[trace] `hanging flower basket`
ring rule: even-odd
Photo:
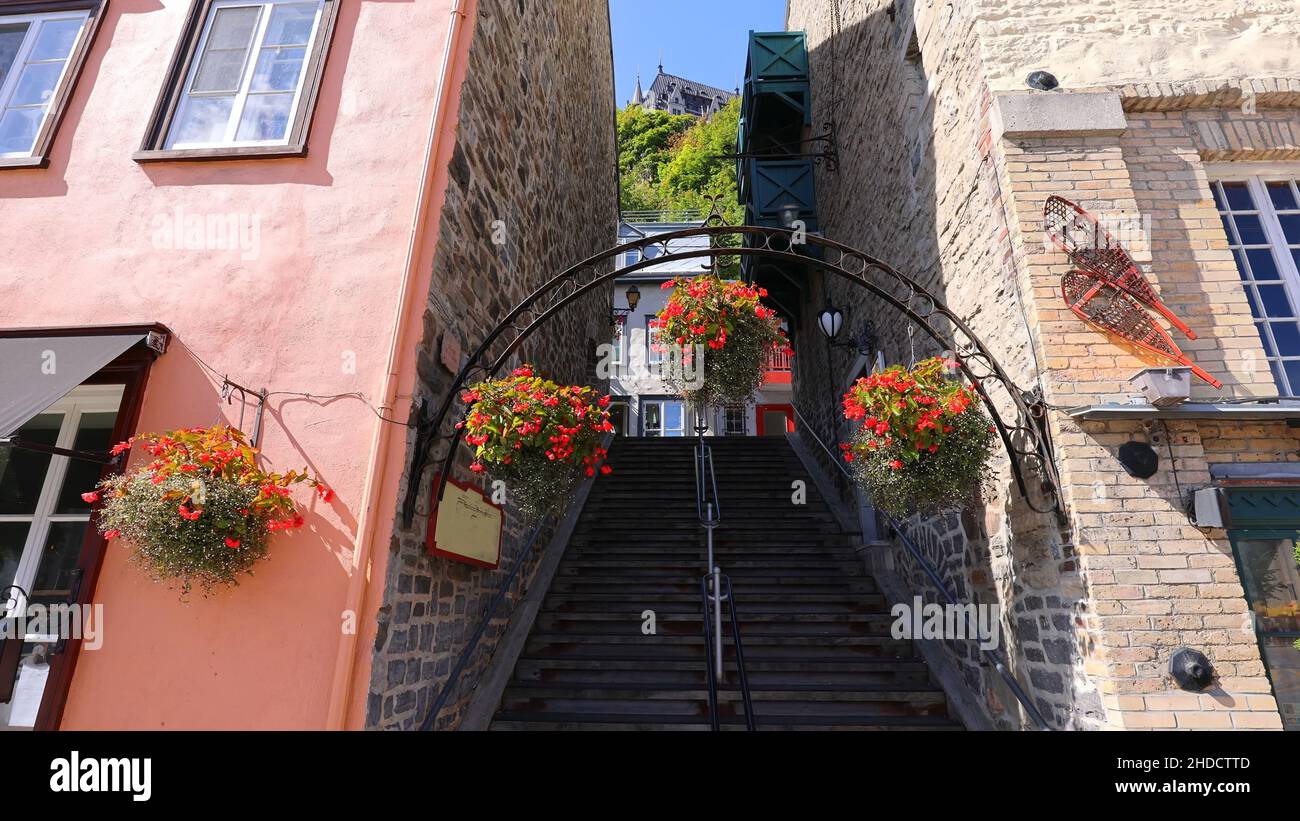
[[[651,324],[658,332],[657,351],[671,354],[666,360],[662,379],[672,389],[697,406],[718,406],[747,402],[763,383],[763,371],[774,350],[788,354],[793,352],[781,329],[776,313],[759,302],[768,292],[734,280],[725,280],[713,275],[704,275],[691,278],[677,278],[666,282],[660,287],[674,290],[664,307]],[[702,373],[696,358],[696,350],[702,357]]]
[[[108,540],[120,538],[134,549],[133,557],[157,581],[175,581],[186,595],[196,582],[207,592],[217,585],[237,585],[239,575],[252,572],[252,567],[267,555],[269,536],[274,531],[302,527],[303,521],[290,492],[293,485],[307,483],[328,503],[334,492],[304,470],[278,473],[264,471],[256,465],[258,450],[248,445],[243,432],[222,424],[209,428],[189,428],[161,434],[141,434],[115,446],[111,452],[117,456],[139,443],[153,458],[152,462],[130,473],[109,478],[82,498],[91,503],[102,501],[97,524]]]
[[[845,417],[858,423],[851,444],[841,445],[845,459],[853,464],[858,481],[877,507],[898,518],[917,513],[933,513],[972,502],[992,475],[989,463],[996,443],[995,430],[983,412],[976,391],[945,375],[956,363],[937,357],[922,361],[909,370],[897,365],[857,381],[843,399]]]
[[[469,466],[473,472],[487,472],[506,483],[509,500],[529,519],[536,519],[559,508],[583,477],[612,472],[604,462],[607,452],[600,444],[605,433],[615,430],[608,413],[609,396],[599,396],[593,387],[563,386],[536,376],[531,364],[514,370],[509,377],[484,381],[470,387],[461,398],[472,405],[465,420],[457,425],[466,431],[466,441],[475,448],[475,461]]]

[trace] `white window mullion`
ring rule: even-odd
[[[68,457],[52,455],[35,511],[25,547],[16,575],[16,584],[24,590],[30,592],[39,567],[49,529],[50,519],[67,470]],[[74,406],[64,414],[55,446],[66,449],[71,448],[74,443],[81,411]]]
[[[5,79],[4,85],[0,87],[0,111],[7,107],[27,59],[30,54],[35,42],[35,32],[39,25],[39,18],[31,16],[12,18],[8,17],[0,18],[0,22],[7,24],[27,22],[29,24],[24,36],[24,40],[15,56],[9,75]]]
[[[244,62],[239,89],[232,105],[232,114],[225,133],[223,141],[228,144],[236,142],[236,137],[243,115],[261,48],[272,13],[273,3],[260,5],[258,20]]]
[[[302,65],[300,66],[297,84],[294,92],[289,111],[289,121],[286,127],[285,139],[288,138],[301,101],[302,92],[305,86],[307,71],[311,64],[311,59],[313,55],[313,45],[316,41],[318,29],[322,21],[323,11],[323,6],[318,5],[310,32],[305,45]]]

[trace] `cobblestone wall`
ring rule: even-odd
[[[453,155],[419,357],[420,393],[436,406],[455,376],[440,360],[444,345],[469,353],[508,310],[551,276],[613,244],[617,226],[611,51],[607,7],[601,0],[480,0],[461,103],[458,139]],[[367,727],[406,730],[420,723],[525,541],[532,526],[508,514],[500,569],[493,571],[429,556],[424,547],[432,466],[422,477],[418,511],[412,528],[394,531],[368,697]],[[606,288],[571,305],[525,342],[512,361],[530,361],[555,381],[594,384],[594,345],[608,335],[610,294]],[[453,726],[537,564],[535,557],[522,571],[439,720],[439,727]],[[463,448],[457,463],[459,480],[469,480],[468,451]],[[434,465],[447,453],[443,443],[434,451]]]

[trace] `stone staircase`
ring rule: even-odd
[[[692,439],[619,439],[610,452],[614,473],[596,482],[490,728],[494,730],[709,729],[700,579],[705,569],[705,545],[695,506]],[[961,729],[910,642],[891,639],[888,606],[798,460],[785,438],[711,438],[723,517],[715,533],[715,556],[733,583],[758,729],[936,730]],[[718,694],[723,729],[744,729],[743,701],[737,683],[729,628],[725,628],[726,675]],[[791,483],[800,478],[807,484],[807,504],[793,504]],[[643,612],[655,611],[656,634],[643,635]]]

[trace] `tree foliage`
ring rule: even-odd
[[[707,121],[687,115],[672,115],[659,111],[646,111],[637,106],[630,106],[617,113],[621,194],[622,210],[707,210],[709,195],[722,195],[719,203],[730,222],[741,223],[742,212],[738,203],[734,161],[721,156],[734,152],[740,105],[739,99],[734,99]]]

